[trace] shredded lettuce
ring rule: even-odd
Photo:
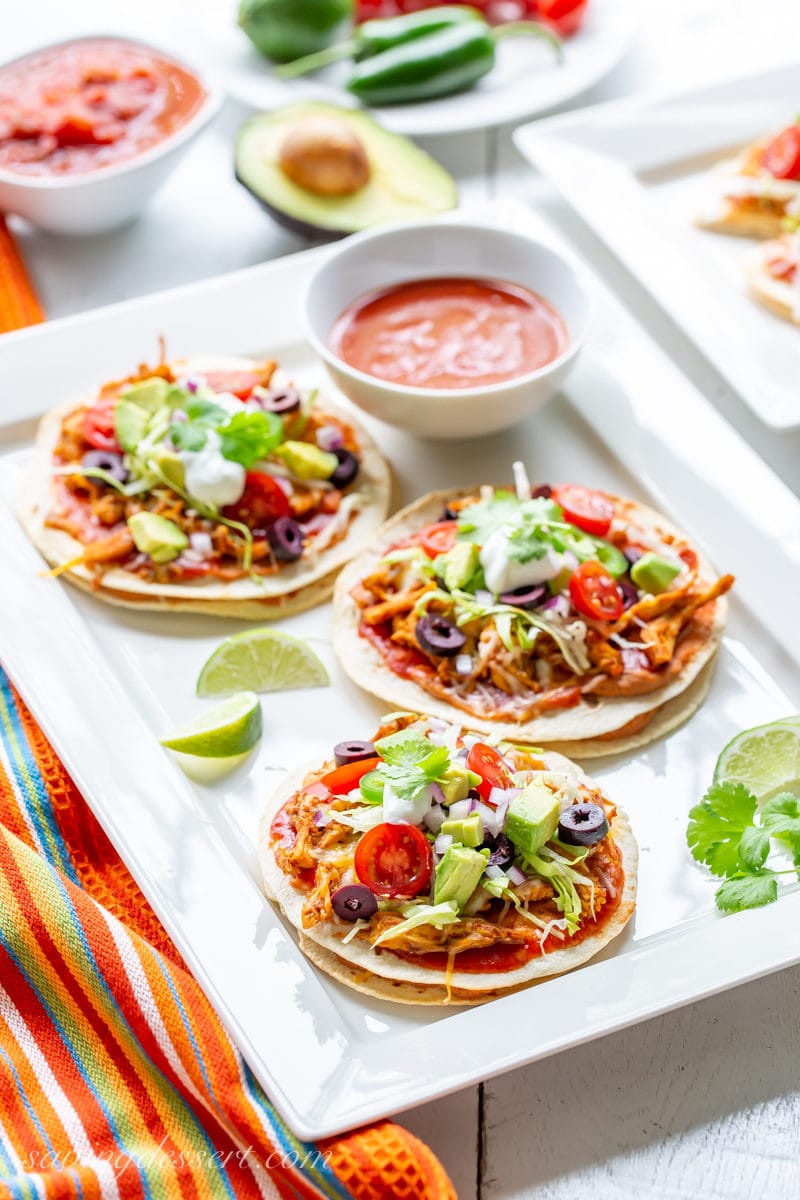
[[[359,833],[364,833],[382,823],[384,818],[382,805],[362,804],[351,809],[331,810],[331,819],[350,828]]]
[[[594,885],[590,877],[576,870],[574,864],[583,861],[588,852],[587,848],[577,851],[572,859],[568,859],[549,845],[541,848],[536,854],[522,856],[524,866],[543,878],[551,882],[556,892],[556,906],[565,918],[568,931],[572,934],[576,932],[580,924],[582,913],[581,899],[577,891],[577,885],[590,887],[593,901]]]
[[[386,930],[372,943],[373,947],[395,938],[421,925],[427,924],[439,929],[453,923],[459,919],[455,901],[450,900],[436,904],[418,904],[408,905],[403,908],[404,920]]]

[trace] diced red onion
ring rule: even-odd
[[[316,441],[319,448],[325,451],[331,452],[343,448],[344,444],[344,437],[341,430],[338,426],[332,425],[322,425],[316,432]]]
[[[497,812],[486,804],[479,802],[473,802],[475,806],[474,811],[479,812],[485,833],[491,836],[496,836],[501,830],[497,820]]]
[[[543,605],[543,610],[554,612],[557,616],[565,617],[569,616],[571,604],[568,598],[561,594],[554,596]]]
[[[315,536],[323,531],[334,517],[330,514],[322,513],[317,513],[307,522],[302,526],[303,532],[306,536]]]
[[[278,474],[271,475],[271,477],[288,498],[293,495],[294,489],[292,482],[283,476]]]
[[[508,802],[516,796],[520,794],[521,789],[517,788],[506,789],[498,787],[493,787],[489,793],[488,802],[497,809],[504,801]]]
[[[314,813],[313,818],[314,824],[319,827],[323,827],[330,823],[332,818],[330,814],[318,808]]]
[[[563,551],[563,558],[564,566],[571,571],[575,571],[579,565],[579,561],[575,554],[569,550]]]
[[[445,802],[445,797],[441,785],[438,783],[434,782],[429,785],[434,804],[443,805]]]
[[[497,865],[488,865],[485,869],[485,875],[490,879],[498,879],[505,875],[504,869]]]
[[[443,855],[452,844],[453,842],[453,835],[440,833],[437,837],[433,845],[434,852],[438,855]]]
[[[477,810],[478,802],[475,797],[468,797],[467,802],[469,806],[468,811],[470,815]]]
[[[494,602],[494,597],[492,593],[486,589],[478,589],[475,593],[475,599],[478,604],[485,606],[491,606]]]
[[[594,863],[593,871],[608,894],[609,898],[613,901],[616,897],[616,890],[613,884],[604,871]]]
[[[513,864],[507,868],[507,872],[509,878],[514,885],[519,885],[526,881],[527,876],[523,870]]]
[[[642,650],[630,648],[626,648],[621,651],[621,655],[623,666],[625,672],[633,672],[643,670],[648,670],[650,667],[650,661],[648,655]]]
[[[504,828],[509,805],[514,796],[521,794],[521,789],[508,789],[503,800],[498,805],[496,809],[496,816],[499,832],[503,830]]]
[[[211,537],[209,533],[204,531],[200,531],[191,533],[189,539],[192,550],[203,558],[211,557],[213,551],[213,546]]]
[[[192,394],[196,394],[199,388],[206,385],[206,378],[202,375],[197,374],[179,378],[176,385],[186,390]]]
[[[456,672],[460,675],[465,676],[471,674],[473,670],[474,662],[473,656],[469,654],[460,654],[456,656],[454,664]]]
[[[447,814],[441,803],[437,803],[423,816],[423,823],[428,830],[433,833],[438,833],[442,825],[447,818]],[[439,785],[432,785],[432,789],[438,786]]]
[[[449,806],[449,814],[452,819],[462,820],[468,816],[473,810],[475,804],[474,800],[465,799],[455,802]]]
[[[456,753],[455,758],[459,760],[465,760],[469,752],[466,746],[462,746]]]

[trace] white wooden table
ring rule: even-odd
[[[752,1200],[753,1196],[800,1196],[800,968],[794,968],[402,1115],[399,1119],[438,1152],[463,1200],[581,1200],[586,1196],[602,1200]],[[139,223],[119,233],[75,242],[22,230],[23,247],[49,316],[58,316],[241,267],[304,247],[301,241],[273,225],[219,164],[230,161],[230,139],[244,113],[231,101]],[[792,44],[800,51],[800,1],[792,0],[630,0],[641,9],[642,29],[631,54],[612,76],[580,101],[586,104],[645,89],[681,87],[784,60]],[[522,165],[506,130],[434,141],[427,146],[458,176],[464,201],[513,192],[540,203],[694,381],[786,481],[800,494],[800,432],[778,434],[764,427],[572,213]],[[2,58],[42,41],[119,26],[165,38],[191,26],[200,7],[222,4],[227,0],[144,0],[114,7],[113,22],[103,0],[41,0],[35,5],[15,5],[4,26]]]

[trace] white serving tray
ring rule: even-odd
[[[519,150],[557,186],[567,200],[649,291],[763,421],[776,428],[800,427],[800,330],[757,304],[746,292],[745,265],[758,242],[699,230],[692,222],[713,193],[712,171],[716,163],[730,157],[746,144],[788,126],[797,116],[800,60],[767,71],[676,94],[616,101],[523,126],[514,134]]]
[[[284,622],[282,627],[312,640],[331,670],[332,688],[263,697],[265,735],[257,753],[231,777],[204,787],[188,781],[156,738],[201,706],[193,694],[197,672],[213,646],[239,623],[203,617],[131,613],[99,603],[48,577],[12,515],[10,502],[38,414],[71,394],[154,356],[162,332],[173,356],[199,351],[274,354],[303,380],[325,383],[302,338],[298,297],[321,250],[8,336],[0,344],[0,497],[0,660],[4,663],[275,1104],[300,1136],[322,1136],[400,1110],[798,961],[799,892],[770,908],[721,919],[713,910],[713,883],[690,859],[684,843],[686,812],[705,790],[717,752],[734,732],[800,707],[800,631],[795,613],[800,544],[800,504],[654,346],[597,280],[588,280],[597,305],[591,340],[565,394],[514,431],[474,442],[422,443],[381,426],[372,427],[397,470],[404,501],[432,488],[508,477],[512,457],[524,457],[535,478],[574,479],[651,500],[678,519],[723,567],[738,574],[731,619],[709,699],[688,725],[630,759],[603,759],[592,768],[614,798],[628,809],[641,847],[639,906],[632,926],[599,959],[569,975],[470,1011],[394,1006],[354,994],[316,971],[297,950],[294,936],[258,889],[253,846],[258,814],[272,786],[297,764],[326,756],[337,739],[371,734],[384,707],[351,685],[332,658],[328,605]],[[557,241],[557,235],[528,208],[496,206],[491,213],[464,213]]]

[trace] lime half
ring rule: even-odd
[[[197,695],[202,696],[226,696],[245,689],[256,692],[266,692],[327,686],[330,680],[323,663],[303,640],[268,627],[248,630],[230,636],[213,652],[201,670],[197,685]]]
[[[800,796],[800,716],[786,718],[742,732],[729,742],[720,755],[714,773],[715,782],[729,781],[743,783],[761,802],[781,791],[791,791]]]
[[[245,753],[258,741],[262,732],[261,704],[253,691],[244,691],[225,700],[210,708],[166,738],[161,739],[161,744],[169,749],[193,756],[205,758],[227,758]]]

